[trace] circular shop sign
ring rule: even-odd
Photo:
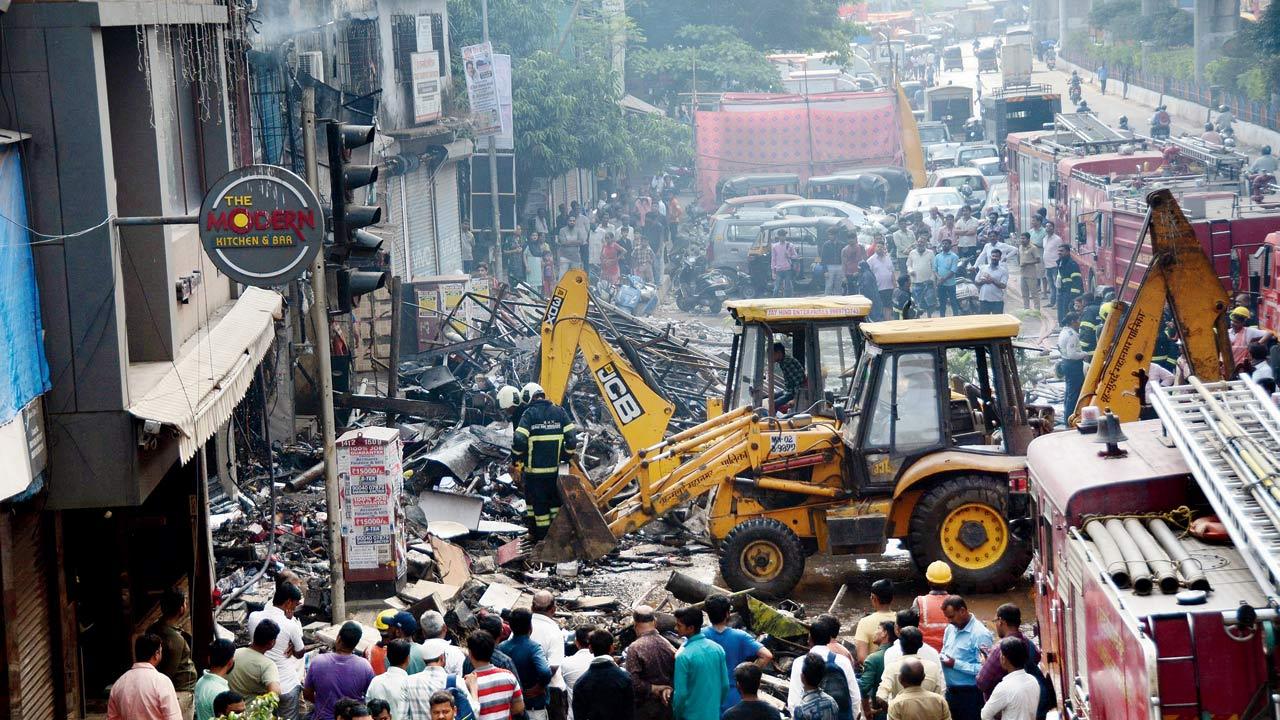
[[[206,253],[218,268],[238,282],[257,287],[272,287],[286,284],[307,270],[323,245],[325,231],[324,212],[317,196],[300,177],[286,169],[272,165],[251,165],[229,172],[214,183],[202,202],[198,223],[200,237]]]

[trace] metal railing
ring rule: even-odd
[[[1226,105],[1232,112],[1237,120],[1280,131],[1280,107],[1267,102],[1258,102],[1245,97],[1218,89],[1210,84],[1158,75],[1154,73],[1135,70],[1129,74],[1128,83],[1171,97],[1192,102],[1210,108]],[[1085,68],[1093,67],[1097,63],[1081,51],[1064,48],[1060,54],[1067,61]],[[1110,84],[1118,89],[1122,87],[1121,74],[1117,72],[1110,77]]]

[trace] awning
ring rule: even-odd
[[[156,421],[178,431],[180,458],[184,464],[193,457],[201,446],[227,421],[252,382],[255,369],[274,341],[274,321],[282,316],[283,297],[274,291],[252,287],[247,289],[224,316],[201,335],[185,344],[181,356],[173,363],[165,363],[170,369],[127,409],[137,419]],[[131,390],[135,368],[131,367]]]
[[[665,115],[665,113],[660,109],[632,95],[628,94],[622,97],[618,102],[625,110],[642,114],[646,114]]]

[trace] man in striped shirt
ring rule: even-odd
[[[525,706],[520,684],[515,676],[508,671],[492,665],[491,660],[495,645],[494,637],[481,629],[469,634],[466,640],[468,653],[475,670],[467,681],[479,703],[476,720],[507,720],[525,712]]]

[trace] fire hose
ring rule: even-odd
[[[1139,595],[1149,595],[1153,588],[1153,580],[1151,576],[1151,571],[1141,551],[1126,530],[1122,520],[1118,518],[1112,518],[1105,521],[1105,526],[1117,546],[1126,566],[1131,579],[1134,592]]]
[[[1174,569],[1174,564],[1166,553],[1137,518],[1126,518],[1123,522],[1124,529],[1144,558],[1162,592],[1166,594],[1175,594],[1179,588],[1179,582]]]
[[[1117,587],[1126,588],[1130,586],[1130,576],[1122,554],[1117,544],[1102,522],[1094,520],[1086,524],[1084,529],[1098,550],[1106,570]]]
[[[1199,561],[1191,558],[1173,532],[1164,520],[1157,518],[1148,520],[1147,527],[1163,549],[1168,553],[1169,558],[1175,562],[1184,581],[1191,589],[1209,591],[1211,587]]]

